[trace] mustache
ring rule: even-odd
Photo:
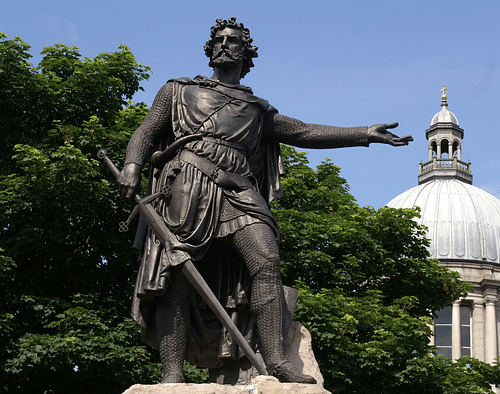
[[[221,49],[221,50],[214,54],[213,57],[215,59],[223,55],[224,54],[228,57],[233,60],[236,60],[236,58],[230,54],[227,50],[223,49]]]

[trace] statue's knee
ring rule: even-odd
[[[279,277],[280,273],[280,263],[279,256],[275,255],[269,255],[262,258],[254,265],[250,271],[250,275],[252,279],[273,280]]]

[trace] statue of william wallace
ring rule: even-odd
[[[184,382],[182,369],[185,358],[202,367],[219,368],[227,355],[225,344],[210,329],[213,319],[207,318],[203,308],[193,308],[193,288],[180,268],[188,261],[193,262],[200,271],[214,276],[217,295],[225,307],[238,309],[249,305],[249,315],[239,327],[248,339],[251,335],[253,321],[260,336],[260,347],[267,371],[283,382],[315,383],[315,378],[302,373],[284,357],[284,299],[278,245],[278,227],[270,208],[270,203],[282,195],[279,177],[282,173],[279,144],[283,143],[302,148],[335,148],[384,143],[396,146],[408,145],[412,136],[398,137],[387,130],[397,127],[397,123],[347,128],[303,123],[299,120],[282,115],[265,100],[255,96],[250,88],[240,84],[240,80],[249,72],[258,53],[248,30],[233,17],[228,20],[218,19],[205,46],[205,52],[214,71],[210,78],[204,77],[171,79],[159,90],[149,113],[128,144],[125,164],[118,178],[119,189],[122,197],[131,201],[139,189],[141,168],[155,155],[157,169],[152,172],[149,181],[149,193],[164,191],[153,203],[166,228],[166,242],[160,242],[151,228],[140,230],[136,239],[141,249],[140,265],[136,284],[132,314],[143,329],[142,340],[159,349],[164,373],[163,384]],[[165,156],[157,153],[173,145],[176,149]],[[204,334],[192,333],[201,325],[205,325]],[[229,357],[238,357],[237,349]]]

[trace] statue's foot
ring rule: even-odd
[[[171,374],[164,376],[164,377],[161,381],[161,383],[184,383],[184,378],[182,374]]]
[[[288,382],[297,383],[316,384],[317,382],[315,378],[309,375],[301,373],[291,362],[287,361],[272,371],[272,375],[279,379],[283,383]]]

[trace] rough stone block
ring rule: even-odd
[[[190,383],[178,384],[134,385],[122,394],[332,394],[319,385],[315,385],[295,383],[281,383],[275,378],[271,376],[261,376],[254,377],[249,385],[241,386],[232,386],[220,385],[215,383],[205,384],[196,384]]]

